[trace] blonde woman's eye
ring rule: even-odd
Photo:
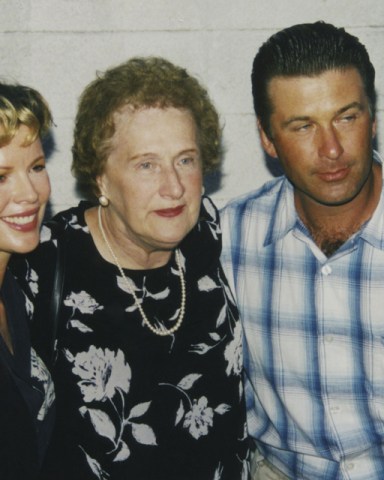
[[[45,164],[38,164],[33,167],[33,171],[38,173],[45,170],[46,168]]]

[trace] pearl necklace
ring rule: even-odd
[[[167,330],[163,325],[159,328],[152,325],[149,321],[133,289],[125,275],[123,270],[108,240],[102,224],[101,211],[102,207],[98,206],[98,220],[99,228],[105,243],[112,257],[129,292],[133,296],[136,305],[140,313],[144,323],[154,334],[161,336],[171,335],[177,331],[181,325],[185,314],[186,294],[186,289],[184,276],[181,265],[180,250],[175,250],[176,263],[177,263],[180,280],[181,292],[181,300],[179,316],[177,321],[173,327]]]

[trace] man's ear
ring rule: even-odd
[[[376,116],[373,120],[372,125],[372,138],[373,140],[376,136],[377,130],[377,123]]]
[[[265,151],[269,156],[274,158],[278,158],[278,156],[272,140],[270,138],[266,133],[260,122],[259,118],[257,121],[257,126],[259,133],[262,146]]]

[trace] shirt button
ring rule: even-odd
[[[336,405],[334,406],[333,406],[330,408],[332,413],[339,413],[341,411],[341,407]]]
[[[328,265],[324,265],[321,269],[322,274],[326,276],[329,276],[327,275],[331,274],[332,270],[331,266],[327,264]]]
[[[348,471],[352,471],[353,470],[355,466],[354,463],[350,462],[352,463],[348,463],[346,466],[346,468]]]
[[[332,343],[334,338],[332,335],[328,334],[325,337],[326,342],[328,343]]]

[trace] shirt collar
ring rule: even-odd
[[[360,237],[369,243],[373,246],[379,249],[384,249],[384,189],[382,186],[379,202],[372,216],[363,228]],[[382,166],[383,166],[383,160],[378,152],[374,151],[374,160]],[[384,175],[384,168],[382,168],[382,175]]]
[[[281,239],[290,231],[294,228],[299,219],[294,204],[294,188],[285,176],[277,185],[280,191],[278,191],[274,208],[271,212],[271,218],[265,240],[264,246],[274,243]]]

